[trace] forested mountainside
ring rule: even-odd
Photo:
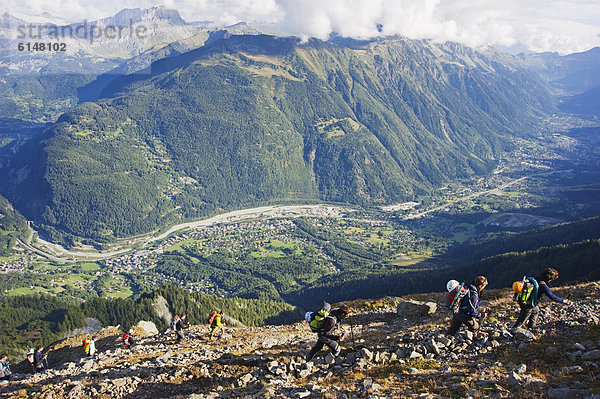
[[[482,54],[458,45],[400,39],[342,45],[317,41],[301,43],[296,39],[259,35],[229,37],[177,56],[153,62],[150,74],[129,75],[112,81],[103,91],[103,98],[93,103],[85,103],[65,114],[19,152],[3,173],[3,192],[25,216],[45,226],[47,232],[60,231],[101,241],[148,231],[181,219],[199,217],[225,209],[272,202],[321,200],[374,205],[407,200],[450,179],[488,173],[501,153],[512,146],[511,137],[531,133],[538,117],[555,106],[546,85],[516,59],[495,53]]]
[[[10,204],[4,197],[0,196],[0,256],[6,256],[11,253],[17,239],[27,240],[28,230],[26,221]]]

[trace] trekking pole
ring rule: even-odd
[[[351,333],[352,347],[354,351],[355,349],[355,344],[353,331],[353,327],[352,316],[350,316],[350,321]]]

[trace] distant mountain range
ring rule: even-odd
[[[158,226],[237,207],[284,201],[328,201],[372,205],[408,200],[451,179],[484,174],[492,169],[500,155],[512,146],[514,136],[533,133],[541,117],[556,110],[558,84],[566,85],[561,93],[586,93],[587,86],[576,89],[567,76],[597,64],[595,53],[574,55],[560,68],[551,69],[557,55],[516,57],[491,50],[482,53],[457,44],[390,38],[364,42],[341,38],[303,43],[297,39],[268,36],[245,24],[210,31],[201,24],[186,24],[176,12],[154,7],[150,10],[124,10],[111,19],[96,22],[103,27],[125,21],[153,21],[189,32],[190,37],[158,45],[161,35],[147,42],[124,41],[118,51],[133,45],[127,60],[106,59],[107,65],[88,74],[78,71],[65,83],[64,75],[29,75],[26,81],[16,77],[0,107],[4,115],[28,120],[20,110],[34,98],[47,105],[58,98],[89,101],[70,110],[24,145],[13,149],[8,166],[0,170],[4,184],[0,190],[21,212],[53,233],[62,232],[103,241],[152,230]],[[89,47],[94,51],[118,53],[110,44]]]
[[[560,100],[559,109],[564,112],[587,115],[594,115],[600,118],[600,72],[600,48],[597,47],[585,52],[561,56],[555,53],[532,54],[520,56],[530,68],[538,73],[548,82]]]
[[[79,102],[87,101],[98,94],[94,85],[78,94],[78,89],[95,80],[101,74],[113,75],[136,72],[149,66],[152,61],[200,47],[207,41],[225,37],[229,32],[247,34],[258,33],[256,29],[243,24],[220,28],[210,26],[208,22],[185,22],[176,10],[170,10],[163,7],[153,7],[149,9],[124,9],[112,17],[94,21],[84,21],[68,24],[55,17],[47,15],[33,17],[4,14],[0,18],[0,74],[4,77],[0,81],[0,89],[5,94],[0,101],[0,117],[15,117],[29,121],[47,122],[56,120],[58,116]],[[36,43],[58,43],[65,45],[51,50],[32,49]]]

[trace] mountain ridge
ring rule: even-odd
[[[378,204],[403,201],[450,178],[479,175],[490,171],[498,156],[511,146],[511,130],[527,135],[543,112],[554,107],[544,85],[522,68],[506,67],[468,48],[404,40],[371,45],[366,49],[354,50],[315,40],[303,45],[293,38],[278,38],[266,35],[232,36],[180,55],[153,62],[148,74],[129,75],[110,81],[98,103],[86,103],[65,114],[40,137],[41,150],[49,156],[48,175],[26,155],[13,165],[13,173],[27,165],[38,168],[36,184],[29,180],[29,187],[51,186],[49,201],[28,199],[23,203],[22,194],[11,195],[26,215],[37,220],[45,213],[44,222],[77,235],[98,237],[100,229],[119,237],[149,230],[144,219],[169,214],[168,208],[183,207],[179,217],[199,217],[216,208],[229,209],[251,203],[302,198],[351,203]],[[103,178],[116,198],[110,198],[128,223],[125,231],[114,223],[115,212],[106,208],[102,198],[80,184],[93,177],[85,174],[101,167],[95,157],[123,177],[119,182],[105,174]],[[81,229],[71,223],[89,225],[87,217],[77,222],[64,212],[88,213],[91,202],[105,208],[93,219],[108,226]],[[74,158],[89,165],[71,170],[59,180],[52,174],[61,172],[56,161],[70,151],[81,153]],[[150,201],[151,210],[131,209],[137,198],[119,199],[118,192],[124,190]],[[74,194],[93,197],[76,204],[68,197]],[[112,160],[104,159],[106,153],[112,153]],[[163,183],[149,185],[151,179]]]

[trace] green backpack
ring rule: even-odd
[[[523,280],[523,287],[520,293],[517,297],[517,302],[522,305],[535,306],[537,305],[537,301],[539,285],[537,281],[532,277]]]
[[[318,332],[322,325],[324,320],[329,316],[331,307],[327,302],[324,302],[322,309],[316,312],[307,312],[305,315],[305,320],[308,322],[312,332]]]
[[[329,312],[323,309],[322,309],[317,312],[312,312],[312,316],[309,325],[313,333],[314,332],[318,332],[322,325],[326,317],[329,316]]]

